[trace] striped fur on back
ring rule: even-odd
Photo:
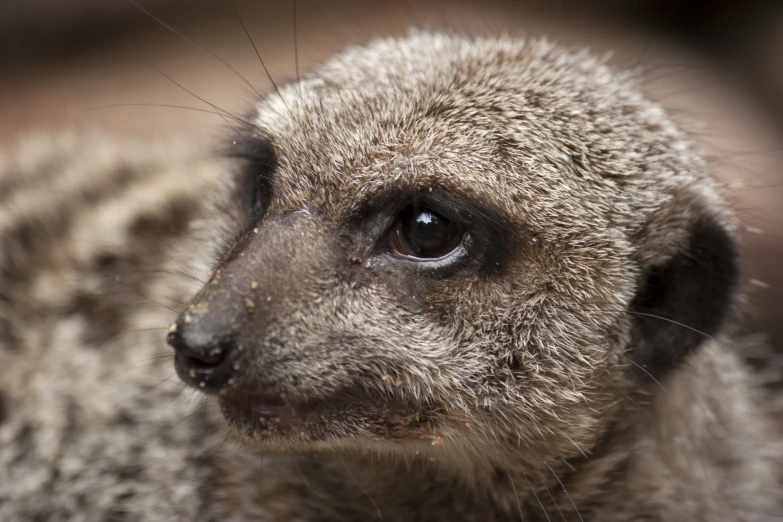
[[[195,145],[169,141],[138,141],[95,134],[65,133],[27,137],[0,159],[0,413],[0,520],[148,520],[152,512],[161,520],[196,520],[204,501],[207,461],[219,442],[210,428],[213,422],[204,402],[193,398],[174,377],[164,333],[176,311],[205,276],[210,256],[201,219],[210,215],[208,201],[225,175],[226,164],[196,155]]]

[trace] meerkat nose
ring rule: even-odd
[[[194,323],[190,323],[186,320],[181,320],[169,331],[167,342],[176,351],[175,362],[175,367],[179,376],[186,384],[207,392],[215,392],[224,387],[235,372],[237,345],[232,337],[218,337],[205,333]]]

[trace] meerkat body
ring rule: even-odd
[[[417,34],[350,50],[260,104],[232,133],[229,160],[204,159],[196,146],[128,143],[97,136],[25,143],[2,165],[1,381],[5,414],[0,429],[0,514],[15,518],[305,521],[360,520],[484,521],[775,520],[781,516],[780,445],[763,408],[763,400],[726,332],[736,305],[737,255],[735,226],[701,156],[659,107],[642,98],[631,79],[589,56],[538,43]],[[128,372],[160,353],[165,327],[208,277],[169,332],[177,372],[186,383],[218,398],[194,403],[184,416],[185,397],[158,383],[172,374],[160,364]],[[224,425],[239,449],[220,450]]]

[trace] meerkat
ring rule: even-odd
[[[4,520],[535,521],[765,521],[783,518],[779,435],[730,334],[739,300],[739,248],[736,224],[699,150],[658,105],[644,98],[632,77],[581,51],[564,50],[544,40],[485,38],[418,32],[349,49],[295,82],[259,101],[248,116],[231,121],[226,157],[206,160],[199,144],[120,140],[99,134],[30,138],[3,158],[0,269],[0,513]],[[176,375],[208,400],[195,400],[159,384],[172,373],[153,363],[165,338],[173,349]],[[141,360],[148,369],[122,374]]]

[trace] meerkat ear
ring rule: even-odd
[[[739,258],[737,246],[732,235],[717,218],[704,213],[693,223],[683,247],[665,262],[648,270],[645,280],[630,307],[633,318],[632,360],[640,366],[634,368],[641,377],[660,377],[676,366],[702,343],[718,333],[735,305],[735,292],[739,275]]]

